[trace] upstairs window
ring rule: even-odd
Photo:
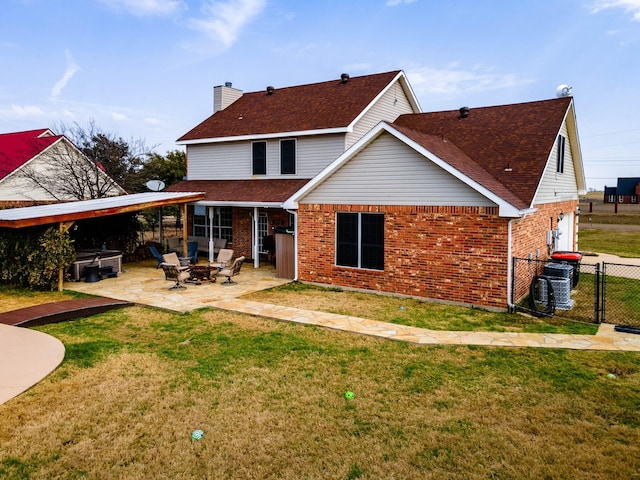
[[[556,173],[563,173],[564,171],[565,150],[566,138],[559,134],[557,144],[557,162]]]
[[[384,215],[367,213],[337,213],[336,249],[336,261],[337,265],[378,270],[384,270]]]
[[[266,142],[252,142],[252,171],[253,175],[266,175]]]
[[[296,139],[288,139],[286,140],[280,140],[280,145],[281,174],[296,174]]]

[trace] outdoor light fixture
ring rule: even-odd
[[[576,216],[580,216],[581,211],[580,206],[577,206],[576,211]]]
[[[559,224],[564,218],[564,216],[563,212],[560,212],[558,216],[558,219],[557,220]]]

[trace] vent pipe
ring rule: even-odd
[[[346,84],[349,81],[350,77],[348,73],[345,73],[341,74],[341,82],[342,84]]]
[[[266,91],[268,96],[273,94],[275,90],[273,86],[267,86]]]
[[[460,117],[458,118],[467,118],[469,114],[471,108],[464,106],[459,109],[459,113]]]

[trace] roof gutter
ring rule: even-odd
[[[182,145],[192,145],[203,144],[220,143],[234,141],[261,140],[277,138],[295,137],[306,136],[349,133],[353,131],[353,125],[344,127],[340,127],[297,131],[268,133],[262,134],[255,134],[232,136],[223,137],[203,138],[187,140],[178,140],[175,144]]]

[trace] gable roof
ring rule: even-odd
[[[522,205],[531,206],[560,129],[572,103],[572,97],[563,97],[554,99],[507,105],[476,108],[471,109],[466,118],[461,118],[459,110],[430,113],[402,115],[394,122],[394,126],[439,137],[454,144],[489,175],[481,174],[473,177],[480,183],[485,183],[491,177],[490,183],[497,182],[519,200]],[[574,156],[575,162],[580,162],[579,153]],[[457,168],[464,166],[459,163]]]
[[[617,187],[615,191],[617,195],[636,195],[636,187],[640,182],[640,177],[619,177],[617,181]]]
[[[54,135],[48,128],[28,131],[0,134],[0,181],[7,176],[58,141],[62,137],[59,135]]]
[[[384,73],[354,77],[343,83],[340,79],[311,84],[274,89],[272,94],[262,91],[243,94],[240,98],[224,109],[217,112],[178,139],[178,143],[189,144],[204,141],[235,139],[233,137],[251,137],[283,133],[318,132],[330,133],[347,132],[362,113],[368,109],[377,97],[392,85],[394,81],[399,80],[415,110],[419,111],[418,103],[402,71],[392,71]]]

